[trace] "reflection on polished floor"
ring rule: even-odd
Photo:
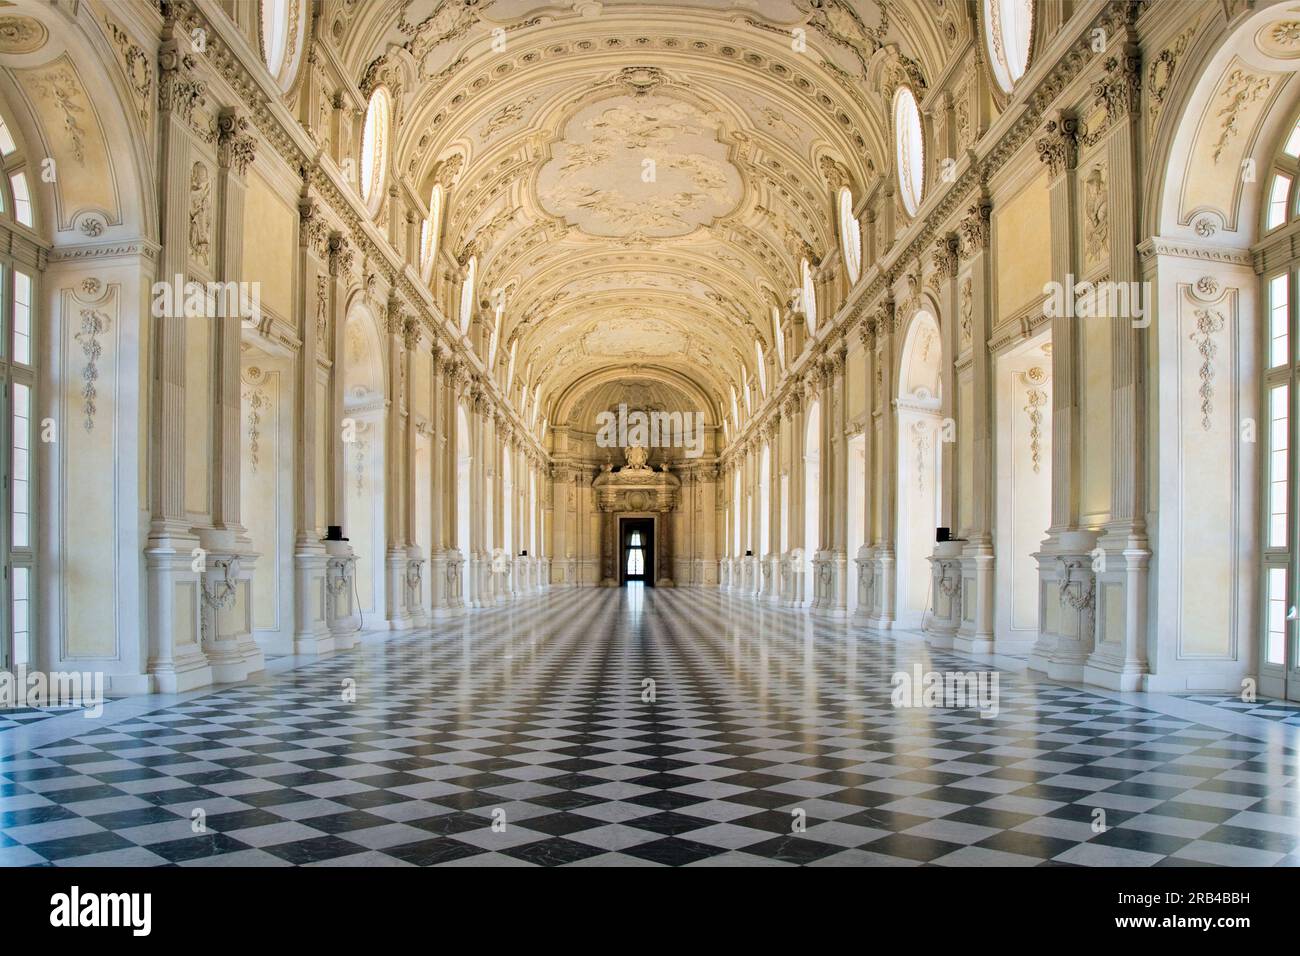
[[[1036,681],[1013,669],[1000,672],[997,716],[970,709],[892,707],[891,678],[896,672],[974,670],[971,658],[931,652],[917,635],[871,633],[714,591],[635,588],[558,591],[407,634],[373,634],[358,649],[321,662],[290,661],[260,682],[175,698],[111,702],[99,721],[70,715],[0,732],[0,864],[225,865],[645,865],[917,865],[1293,865],[1300,862],[1299,729],[1281,722],[1160,695],[1113,695]]]

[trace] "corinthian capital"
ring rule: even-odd
[[[1037,140],[1036,145],[1040,161],[1047,165],[1051,176],[1055,178],[1065,171],[1074,169],[1077,161],[1078,143],[1078,120],[1059,112],[1054,118],[1048,120],[1044,127],[1044,135]]]
[[[990,237],[990,226],[991,204],[985,199],[979,199],[969,207],[966,215],[960,222],[960,248],[963,258],[970,258],[987,249]]]
[[[352,271],[355,255],[354,249],[341,232],[333,232],[328,239],[329,263],[329,269],[332,276],[346,276]]]
[[[958,269],[958,239],[950,234],[935,238],[932,254],[932,262],[934,269],[934,274],[941,280],[955,277]]]
[[[1093,84],[1092,91],[1096,105],[1105,107],[1108,122],[1113,123],[1129,115],[1135,114],[1139,108],[1141,79],[1140,74],[1141,68],[1139,50],[1136,44],[1125,42],[1117,54],[1110,56],[1105,63],[1105,76]]]
[[[228,108],[222,110],[217,118],[218,160],[222,168],[229,168],[242,177],[255,159],[257,140],[251,132],[252,127],[247,118]]]

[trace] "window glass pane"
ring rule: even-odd
[[[1300,158],[1300,122],[1293,129],[1286,143],[1284,150],[1289,156]]]
[[[16,382],[13,386],[13,440],[12,453],[14,465],[12,488],[12,546],[18,548],[29,548],[30,494],[28,450],[30,446],[31,411],[29,386]]]
[[[287,43],[289,12],[286,0],[263,0],[261,7],[263,50],[265,61],[272,74],[278,74],[283,66],[287,49]]]
[[[364,202],[371,203],[380,192],[383,184],[388,151],[390,97],[386,87],[379,87],[372,94],[367,110],[363,127],[361,151],[361,195]]]
[[[30,569],[18,567],[13,569],[13,589],[11,603],[11,611],[13,623],[14,658],[13,664],[17,665],[29,663],[30,631]]]
[[[810,336],[815,334],[817,319],[817,307],[814,280],[808,260],[804,258],[801,262],[802,301],[807,323],[808,332]]]
[[[894,128],[896,155],[896,169],[904,207],[909,215],[915,215],[922,203],[924,159],[922,125],[918,106],[913,92],[907,87],[900,87],[895,95],[894,108]]]
[[[0,118],[0,154],[7,156],[13,153],[16,149],[16,144],[3,118]]]
[[[1285,644],[1287,603],[1286,596],[1286,568],[1268,568],[1267,629],[1265,648],[1265,659],[1267,664],[1280,665],[1285,664],[1284,651]]]
[[[1031,0],[984,0],[983,8],[986,45],[996,82],[1003,91],[1009,93],[1027,69],[1032,36],[1033,9]]]
[[[1288,500],[1288,463],[1289,459],[1288,436],[1288,385],[1280,385],[1270,390],[1269,404],[1270,408],[1269,514],[1268,547],[1281,548],[1287,546]]]
[[[16,172],[10,176],[12,190],[14,197],[14,215],[18,222],[29,227],[33,226],[33,220],[32,209],[26,174],[22,172]]]
[[[1269,203],[1266,218],[1266,228],[1271,229],[1281,225],[1287,220],[1287,200],[1291,183],[1291,177],[1279,173],[1274,176],[1270,193]]]
[[[1269,367],[1276,367],[1286,364],[1288,360],[1288,328],[1289,314],[1288,305],[1289,297],[1287,275],[1283,274],[1270,279],[1270,318],[1269,325],[1270,333]]]

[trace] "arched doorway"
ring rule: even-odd
[[[1194,686],[1241,694],[1245,680],[1257,677],[1260,695],[1300,699],[1300,634],[1293,609],[1300,604],[1300,523],[1297,519],[1297,374],[1300,370],[1300,258],[1295,249],[1297,155],[1300,143],[1292,138],[1300,111],[1293,50],[1278,41],[1293,32],[1294,13],[1287,4],[1263,5],[1232,20],[1212,20],[1194,41],[1165,94],[1166,108],[1154,133],[1147,193],[1158,198],[1147,207],[1142,278],[1153,286],[1146,326],[1133,331],[1155,350],[1147,391],[1158,426],[1149,450],[1158,520],[1148,527],[1129,513],[1130,494],[1110,494],[1096,558],[1095,641],[1085,669],[1087,679],[1118,687],[1177,692]],[[1133,527],[1150,537],[1158,561],[1151,565],[1144,537],[1133,543]],[[1142,614],[1125,613],[1136,595]],[[1128,408],[1115,402],[1112,416],[1128,415]],[[1128,372],[1120,363],[1112,374],[1117,381]],[[1196,257],[1180,253],[1184,246],[1195,246]]]
[[[898,449],[896,548],[897,559],[895,621],[903,627],[920,627],[931,604],[931,556],[940,514],[941,473],[941,392],[942,347],[937,322],[929,312],[921,311],[912,319],[901,355],[897,409],[897,435]]]
[[[344,331],[344,420],[343,424],[345,504],[344,535],[349,538],[356,560],[355,584],[359,609],[377,624],[385,615],[385,559],[386,547],[385,510],[385,382],[381,342],[373,316],[363,305],[349,312]]]

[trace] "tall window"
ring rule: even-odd
[[[801,294],[802,306],[805,314],[809,336],[815,334],[817,321],[817,308],[815,287],[810,262],[804,258],[801,262]]]
[[[764,354],[761,342],[755,342],[756,358],[756,364],[760,390],[763,397],[766,397],[767,391],[767,386],[765,360]]]
[[[626,565],[626,577],[631,578],[639,578],[644,576],[644,545],[641,533],[637,531],[633,531],[630,536]]]
[[[983,0],[983,21],[986,45],[991,69],[998,87],[1005,93],[1009,93],[1026,72],[1031,57],[1034,17],[1032,0]]]
[[[288,0],[261,0],[261,25],[262,53],[267,66],[273,74],[277,73],[284,63],[287,48],[288,26]]]
[[[422,230],[420,259],[422,280],[427,284],[431,278],[438,250],[442,218],[443,188],[440,183],[433,186],[429,202],[429,216],[425,219]]]
[[[923,135],[919,109],[913,92],[909,87],[901,86],[895,94],[893,116],[896,153],[896,167],[901,199],[908,214],[915,216],[922,202],[924,186],[924,158]]]
[[[462,286],[460,308],[460,330],[462,334],[468,334],[473,315],[475,288],[477,273],[477,260],[475,256],[471,256],[466,266],[465,278]]]
[[[34,228],[35,212],[24,152],[4,118],[0,116],[0,158],[5,174],[0,183],[0,238],[6,239],[0,258],[0,472],[4,477],[0,496],[0,654],[0,670],[31,662],[34,656],[37,541],[34,449],[36,424],[37,376],[36,274],[25,261],[9,255],[20,244],[32,248],[32,241],[13,226]]]
[[[490,375],[494,367],[496,356],[498,349],[502,325],[504,306],[503,302],[498,302],[495,312],[494,325],[489,345],[487,364]]]
[[[1263,277],[1263,379],[1261,443],[1267,442],[1263,450],[1262,529],[1263,609],[1259,650],[1260,694],[1300,701],[1300,625],[1296,609],[1300,603],[1300,524],[1295,517],[1300,488],[1300,456],[1293,454],[1299,436],[1297,425],[1300,420],[1300,391],[1297,387],[1300,365],[1300,263],[1293,254],[1292,261]],[[1266,181],[1261,234],[1298,219],[1291,188],[1300,170],[1300,121],[1290,129],[1273,165],[1270,181]]]
[[[852,193],[848,187],[841,187],[838,198],[838,209],[841,249],[851,285],[856,283],[861,273],[862,255],[860,224],[854,214]]]
[[[301,61],[308,18],[306,0],[261,0],[259,21],[262,58],[282,92],[287,91],[294,81]]]
[[[786,362],[784,347],[784,338],[781,326],[781,318],[780,311],[777,307],[773,306],[771,311],[775,348],[778,364],[781,370],[784,370]]]
[[[389,146],[389,127],[391,116],[391,97],[386,87],[380,86],[372,93],[365,116],[361,146],[360,165],[360,195],[372,214],[378,211],[384,188]]]

